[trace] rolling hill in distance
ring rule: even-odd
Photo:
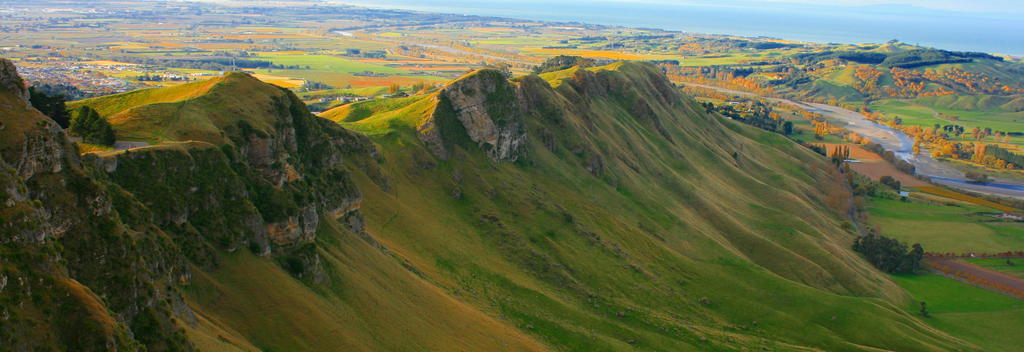
[[[394,3],[372,4],[496,17],[361,8],[316,1],[101,2],[89,9],[82,2],[43,1],[0,8],[0,239],[0,351],[1015,351],[1023,341],[1017,332],[1024,320],[1024,202],[1014,187],[1024,188],[1024,66],[999,39],[938,48],[875,37],[870,30],[841,29],[860,12],[835,15],[834,27],[858,36],[819,31],[822,38],[768,38],[786,31],[754,20],[731,28],[745,37],[632,28],[658,6],[667,13],[722,10],[704,3],[555,2],[552,9],[590,7],[566,19],[534,14],[536,4]],[[920,9],[918,15],[952,16],[950,4],[926,8],[882,5],[855,9],[883,17]],[[1000,16],[980,4],[973,15],[950,18],[950,29],[979,20],[994,26],[1020,9],[1011,7]],[[770,8],[779,20],[817,16],[806,4],[784,2]],[[611,13],[623,6],[636,6],[635,18]],[[941,18],[907,20],[939,27]],[[743,18],[744,6],[720,16]],[[684,29],[652,20],[648,26]],[[823,44],[874,40],[877,44]]]

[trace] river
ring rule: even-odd
[[[819,113],[850,131],[868,138],[874,142],[895,153],[897,157],[914,165],[917,174],[930,178],[933,182],[956,188],[974,192],[1024,199],[1024,182],[1017,180],[994,178],[994,182],[983,184],[971,182],[966,179],[963,172],[950,165],[936,159],[926,152],[916,155],[912,154],[913,139],[902,132],[885,125],[868,120],[859,113],[838,107],[824,104],[801,102],[785,99],[765,97],[752,93],[733,90],[720,87],[696,84],[685,84],[691,86],[712,89],[725,93],[743,96],[757,97],[798,106],[808,111]]]

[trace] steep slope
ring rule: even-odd
[[[71,104],[92,106],[111,120],[119,135],[148,140],[155,146],[81,156],[54,123],[27,106],[12,66],[4,61],[0,83],[0,173],[2,230],[0,344],[18,350],[381,350],[393,351],[674,350],[976,350],[974,346],[932,329],[900,309],[911,304],[906,293],[848,249],[854,233],[838,211],[848,200],[841,176],[825,160],[779,136],[706,114],[696,101],[681,95],[653,65],[630,63],[507,79],[498,71],[482,70],[467,75],[430,94],[344,106],[325,115],[342,125],[312,116],[292,93],[237,73],[205,82],[97,98]]]
[[[213,111],[152,108],[163,104],[161,89],[145,92],[157,102],[134,101],[137,92],[80,102],[100,109],[132,100],[127,109],[147,112],[141,117],[152,126],[178,126],[159,145],[83,156],[80,168],[89,175],[82,182],[110,185],[105,194],[120,197],[113,201],[123,224],[157,231],[166,246],[152,251],[176,257],[175,276],[154,283],[172,290],[174,310],[166,309],[162,316],[179,344],[172,349],[237,350],[437,350],[441,349],[540,350],[542,345],[516,330],[440,292],[361,238],[360,195],[351,180],[346,160],[370,175],[376,170],[375,151],[367,139],[310,114],[293,94],[242,74],[233,74],[193,86],[196,92],[187,92],[181,87],[167,88],[171,95],[188,96],[174,104],[217,109]],[[159,338],[157,332],[129,327],[121,330],[128,336]],[[120,132],[129,130],[124,126],[137,126],[130,116],[117,126]],[[59,133],[54,138],[64,142],[71,158],[78,155]],[[379,296],[397,308],[379,309]],[[37,192],[59,192],[51,185],[40,186]],[[165,347],[141,341],[151,350],[161,350]],[[72,268],[96,266],[77,262]],[[165,265],[154,256],[153,266]],[[109,297],[125,293],[104,292]],[[84,236],[103,232],[85,231]]]
[[[0,283],[0,346],[14,351],[135,350],[169,351],[187,349],[189,344],[171,316],[188,317],[191,313],[172,284],[189,274],[187,264],[163,230],[146,224],[133,224],[121,216],[125,214],[145,215],[146,210],[136,208],[130,195],[121,194],[115,185],[95,179],[91,170],[83,166],[75,149],[55,122],[30,107],[25,97],[23,84],[9,61],[0,60],[0,83],[0,165]]]
[[[380,147],[388,188],[358,173],[355,179],[365,198],[362,209],[371,236],[404,264],[456,297],[496,314],[559,350],[616,350],[634,347],[653,350],[773,348],[929,350],[964,348],[964,343],[930,328],[897,308],[909,303],[905,293],[847,249],[854,233],[835,209],[846,202],[840,176],[823,159],[781,137],[706,114],[695,101],[680,94],[655,67],[643,64],[623,63],[605,67],[571,70],[507,80],[497,71],[483,70],[464,76],[436,93],[390,101],[359,103],[326,112],[324,116],[370,136]]]

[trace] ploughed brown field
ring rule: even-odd
[[[854,170],[877,181],[883,176],[891,176],[900,181],[903,186],[908,187],[926,187],[931,185],[899,170],[876,153],[871,152],[857,145],[849,144],[820,143],[830,152],[840,146],[850,146],[850,158],[860,162],[849,163],[850,167]]]

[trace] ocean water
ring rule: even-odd
[[[949,50],[978,51],[1024,57],[1024,2],[999,11],[959,11],[931,9],[901,5],[850,6],[752,2],[746,1],[692,2],[609,0],[584,1],[580,0],[519,1],[415,0],[335,0],[337,2],[369,7],[406,9],[424,11],[550,21],[562,21],[646,28],[656,28],[701,33],[762,36],[801,41],[831,43],[882,43],[892,39]],[[971,0],[964,0],[968,7]]]

